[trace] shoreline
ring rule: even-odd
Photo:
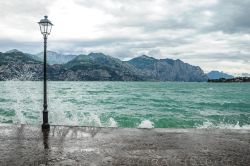
[[[178,129],[170,128],[166,129],[162,128],[145,129],[127,128],[84,127],[74,126],[52,125],[49,132],[42,132],[40,126],[34,125],[22,125],[0,124],[0,165],[79,165],[143,165],[238,165],[244,166],[250,163],[250,130],[244,129]]]
[[[130,130],[134,129],[145,130],[160,130],[158,131],[162,130],[171,132],[172,131],[183,131],[188,130],[186,131],[199,130],[229,130],[227,131],[233,130],[231,131],[238,130],[245,130],[250,131],[250,124],[249,126],[248,124],[249,128],[244,128],[245,125],[238,127],[240,128],[234,127],[224,127],[226,128],[218,127],[203,127],[185,128],[150,128],[144,127],[146,128],[140,127],[135,128],[129,127],[119,127],[113,126],[115,127],[109,126],[88,126],[70,125],[66,125],[50,124],[51,127],[57,127],[80,128],[92,128],[109,129],[126,129]],[[14,126],[19,127],[23,126],[34,127],[39,127],[39,125],[35,124],[23,124],[5,123],[0,123],[0,127],[8,127]]]

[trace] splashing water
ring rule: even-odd
[[[88,126],[111,127],[153,128],[209,128],[250,129],[250,84],[220,84],[198,83],[154,82],[62,82],[56,81],[54,82],[48,81],[48,102],[49,120],[50,124],[61,125],[71,125]],[[0,83],[0,123],[35,124],[41,124],[42,119],[43,101],[43,84],[39,81],[4,81]]]
[[[39,111],[40,111],[42,107],[41,105],[41,101],[40,97],[42,97],[42,95],[38,93],[40,92],[35,90],[35,87],[32,87],[33,83],[31,82],[26,82],[27,87],[29,88],[22,88],[22,86],[16,86],[16,82],[14,81],[6,81],[2,82],[2,88],[4,93],[3,98],[5,102],[1,102],[0,108],[3,110],[6,110],[6,116],[3,118],[7,121],[18,124],[35,124],[40,121],[39,120],[41,116]],[[9,117],[9,112],[11,115],[13,111],[13,117]],[[31,102],[32,103],[32,107],[30,107]]]
[[[204,129],[210,128],[225,129],[250,129],[250,125],[244,125],[240,126],[238,121],[236,124],[228,124],[222,123],[216,124],[218,125],[211,123],[213,122],[208,121],[207,122],[203,122],[203,124],[201,125],[197,125],[197,128]]]
[[[145,120],[140,123],[142,124],[139,124],[138,128],[154,128],[153,122],[152,122],[149,120]]]

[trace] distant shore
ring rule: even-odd
[[[250,82],[250,77],[234,77],[236,78],[225,79],[227,78],[213,79],[208,79],[208,82],[222,83],[233,82]]]

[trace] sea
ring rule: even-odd
[[[210,83],[204,82],[200,83],[194,82],[131,82],[73,81],[48,81],[48,101],[49,123],[55,125],[85,126],[108,127],[133,128],[211,128],[234,129],[250,129],[250,83]],[[43,81],[0,81],[0,124],[24,124],[41,125],[42,121],[43,99]]]

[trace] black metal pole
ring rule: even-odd
[[[44,68],[43,66],[44,72],[44,78],[43,82],[44,88],[44,100],[43,109],[44,107],[43,114],[43,120],[42,129],[50,130],[50,126],[48,122],[48,113],[47,106],[48,108],[47,101],[47,37],[48,36],[44,35]]]

